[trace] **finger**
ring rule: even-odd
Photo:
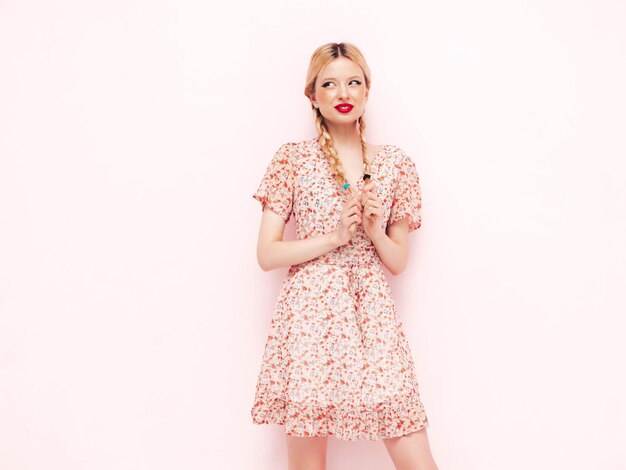
[[[361,213],[362,211],[361,207],[355,205],[351,207],[346,211],[346,215],[351,215],[357,213]]]
[[[375,188],[373,188],[363,192],[364,195],[367,194],[367,196],[375,199],[378,198],[378,195]]]
[[[364,210],[363,212],[364,216],[368,217],[369,218],[376,215],[378,210],[378,209],[370,204]]]
[[[363,203],[361,204],[365,204],[369,201],[374,200],[377,198],[369,192],[365,194],[361,202]]]
[[[342,213],[343,211],[343,213],[347,214],[354,210],[354,208],[359,209],[359,205],[356,201],[352,200],[348,200],[344,206]]]
[[[378,199],[369,199],[367,203],[369,208],[370,207],[381,208],[382,206],[382,201],[381,201]]]
[[[380,208],[370,208],[369,213],[370,211],[370,217],[382,217],[383,214],[383,210]]]
[[[367,211],[371,206],[371,202],[370,204],[369,200],[364,204],[363,209],[362,213],[363,212],[367,212]]]
[[[381,208],[382,206],[382,202],[378,199],[370,198],[364,203],[363,207],[363,211],[365,211],[370,208]]]
[[[364,186],[364,189],[371,188],[376,186],[375,180],[374,182],[371,178],[369,178]]]
[[[377,205],[382,205],[382,199],[376,195],[369,193],[368,192],[368,196],[366,200],[362,202],[364,203],[368,201]]]
[[[374,194],[377,192],[377,188],[375,184],[373,183],[369,183],[364,186],[364,191],[366,191]]]

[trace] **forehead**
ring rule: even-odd
[[[325,66],[320,72],[319,76],[321,80],[329,78],[341,79],[356,76],[362,77],[363,75],[361,68],[354,62],[344,57],[338,57]]]

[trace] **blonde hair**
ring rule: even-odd
[[[337,58],[343,56],[359,65],[362,70],[364,76],[366,89],[369,90],[371,82],[371,76],[369,68],[360,50],[352,44],[343,42],[341,43],[328,43],[317,48],[312,54],[306,79],[304,94],[310,99],[315,93],[316,82],[320,72],[325,66]],[[347,183],[342,165],[327,126],[326,122],[319,109],[311,105],[316,114],[316,127],[319,133],[319,140],[324,153],[328,159],[335,179],[341,185]],[[370,173],[370,163],[367,153],[367,143],[364,135],[366,126],[363,115],[357,119],[360,136],[363,160],[365,168],[365,173]]]

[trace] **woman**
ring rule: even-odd
[[[392,145],[369,146],[366,142],[363,116],[370,86],[370,71],[359,49],[348,43],[329,43],[318,48],[311,57],[305,93],[314,108],[318,138],[283,144],[273,156],[254,198],[261,202],[263,211],[257,249],[258,262],[264,271],[290,265],[275,307],[258,379],[252,414],[253,422],[284,424],[287,438],[289,468],[325,468],[328,434],[344,440],[383,440],[397,469],[437,469],[429,448],[426,429],[429,425],[420,396],[411,354],[382,265],[396,276],[406,268],[408,233],[421,226],[421,195],[415,163],[399,147]],[[282,241],[283,228],[294,213],[297,240]]]

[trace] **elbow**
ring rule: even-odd
[[[390,270],[392,274],[392,275],[397,276],[404,272],[407,267],[408,261],[408,251],[405,251],[402,256],[398,258],[393,270]]]
[[[403,265],[393,268],[395,269],[390,270],[390,272],[394,277],[399,275],[403,272],[404,272],[406,268],[406,264],[403,264]]]
[[[270,242],[268,243],[262,243],[257,246],[257,261],[259,266],[262,270],[266,272],[281,267],[277,262],[272,246],[276,242]]]
[[[258,255],[257,256],[257,262],[262,271],[266,272],[270,270],[271,270],[271,268],[267,263],[264,258]]]
[[[257,262],[260,268],[265,272],[272,270],[274,268],[269,261],[264,250],[259,249],[258,251],[257,249]]]
[[[267,271],[267,265],[264,258],[260,248],[257,248],[257,263],[261,269],[263,271]]]

